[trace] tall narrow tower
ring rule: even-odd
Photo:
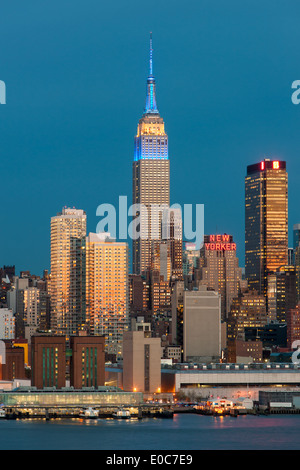
[[[51,276],[50,285],[51,307],[51,329],[53,334],[64,335],[69,339],[71,335],[76,335],[81,328],[85,323],[85,248],[86,226],[86,213],[82,210],[67,208],[63,208],[62,212],[51,218]]]
[[[266,158],[264,161],[247,167],[247,175],[245,179],[245,266],[246,276],[250,288],[257,290],[259,294],[267,295],[268,280],[268,276],[276,271],[280,266],[287,265],[288,257],[288,177],[285,161],[273,161]]]
[[[168,137],[165,131],[163,118],[160,115],[157,107],[156,96],[156,85],[153,73],[152,46],[152,33],[150,33],[150,60],[149,75],[147,80],[146,103],[143,115],[139,122],[134,142],[133,183],[133,204],[138,204],[139,209],[135,213],[139,221],[139,236],[133,242],[133,274],[140,274],[150,268],[151,262],[152,248],[156,241],[160,241],[162,237],[162,229],[161,224],[163,207],[169,207],[170,201],[170,175],[168,149]]]

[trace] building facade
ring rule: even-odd
[[[70,364],[70,385],[77,389],[85,387],[95,387],[104,386],[105,380],[105,338],[100,336],[88,336],[83,334],[76,337],[74,335],[71,339],[71,348],[72,352]]]
[[[153,242],[162,240],[162,211],[170,206],[170,174],[168,148],[168,137],[165,131],[164,122],[158,111],[156,99],[156,84],[153,72],[152,49],[152,37],[150,37],[150,66],[149,75],[147,80],[146,103],[143,115],[139,122],[134,142],[133,183],[133,204],[137,205],[133,215],[136,225],[139,225],[139,235],[133,239],[133,274],[140,274],[151,268],[151,263]]]
[[[0,340],[8,340],[15,339],[15,318],[13,314],[12,310],[11,310],[7,308],[0,308]]]
[[[242,278],[242,268],[239,267],[239,261],[236,254],[236,243],[233,242],[233,236],[226,234],[220,235],[208,235],[204,236],[204,243],[200,253],[200,283],[203,284],[221,294],[221,311],[223,321],[227,318],[233,298],[237,296],[240,291],[240,285]]]
[[[34,335],[31,339],[31,360],[32,374],[31,381],[32,385],[40,389],[48,387],[53,387],[60,388],[65,387],[66,383],[66,336]]]
[[[121,242],[116,242],[108,233],[98,234],[90,233],[86,239],[86,320],[90,334],[104,336],[105,338],[105,349],[107,353],[121,357],[122,353],[122,345],[123,333],[128,330],[129,322],[129,296],[128,273],[128,247],[127,243]]]
[[[24,357],[24,349],[15,345],[13,341],[8,340],[4,341],[5,345],[5,360],[0,359],[0,380],[12,381],[16,379],[26,379]]]
[[[152,338],[151,333],[142,331],[129,331],[124,334],[123,349],[123,389],[128,392],[130,391],[148,393],[159,393],[161,388],[161,363],[162,351],[160,338]]]
[[[51,276],[50,283],[51,311],[51,329],[54,334],[64,335],[68,338],[73,335],[76,335],[85,323],[85,255],[86,215],[83,210],[65,208],[56,216],[51,218]]]
[[[266,300],[264,296],[253,290],[238,294],[233,300],[230,312],[227,321],[227,338],[229,343],[238,339],[244,339],[245,335],[245,328],[259,328],[265,326],[267,323],[267,319]]]
[[[293,263],[295,267],[296,280],[296,284],[297,302],[299,302],[300,300],[300,224],[294,224],[293,229]]]
[[[287,312],[286,320],[287,326],[287,346],[291,351],[294,347],[296,349],[300,343],[300,303],[298,303],[295,308],[291,309]],[[292,345],[296,342],[296,347]]]
[[[276,271],[280,266],[287,265],[288,261],[288,178],[285,161],[273,161],[266,158],[264,161],[247,167],[247,175],[245,179],[245,273],[249,284],[249,288],[257,290],[257,292],[267,296],[267,278],[268,274]]]
[[[198,362],[218,361],[221,356],[221,296],[216,292],[211,290],[209,291],[206,286],[199,286],[199,290],[190,291],[186,289],[183,293],[183,359],[185,363],[187,361]]]

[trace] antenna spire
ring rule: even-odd
[[[156,88],[155,79],[153,75],[153,60],[152,55],[153,51],[152,46],[152,32],[150,32],[150,50],[149,71],[149,75],[147,79],[147,88],[146,105],[145,107],[144,114],[158,114],[158,111],[156,101]]]
[[[153,56],[152,39],[152,32],[150,32],[150,76],[154,75],[153,74]]]

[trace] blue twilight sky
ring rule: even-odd
[[[205,204],[205,233],[231,233],[237,243],[241,267],[244,263],[244,181],[246,166],[267,157],[286,160],[289,177],[289,212],[290,246],[293,223],[300,223],[299,194],[300,154],[300,107],[291,103],[292,82],[300,78],[300,0],[188,0],[154,0],[150,2],[116,0],[108,2],[97,0],[13,0],[0,3],[0,80],[6,81],[7,105],[0,105],[1,228],[0,235],[0,265],[15,264],[17,273],[25,269],[37,274],[50,267],[50,218],[66,205],[86,210],[88,219],[88,231],[95,232],[97,223],[96,208],[101,203],[118,204],[118,195],[127,195],[131,205],[133,141],[138,121],[144,109],[148,60],[149,31],[153,31],[154,73],[156,78],[158,107],[164,119],[169,137],[169,152],[171,164],[171,203]]]

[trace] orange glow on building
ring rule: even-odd
[[[109,238],[109,234],[96,234],[90,233],[86,240],[86,319],[92,335],[105,335],[105,348],[107,352],[112,354],[121,355],[122,351],[122,340],[124,331],[128,330],[129,300],[128,277],[128,247],[127,243],[121,242],[117,242]]]
[[[86,213],[82,210],[65,208],[56,216],[51,218],[51,278],[49,283],[51,300],[51,329],[54,334],[64,334],[68,337],[76,333],[84,320],[84,306],[82,293],[85,287],[84,282],[84,271],[85,267],[84,254],[84,247],[82,243],[86,235]]]

